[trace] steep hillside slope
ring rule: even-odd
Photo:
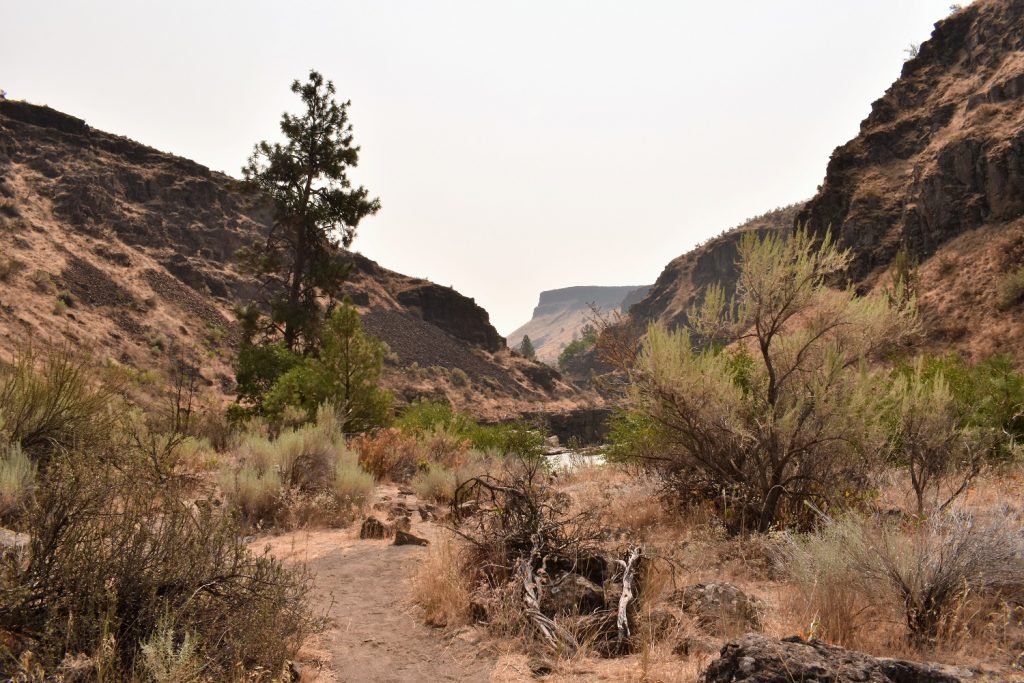
[[[538,303],[530,320],[507,336],[509,346],[517,346],[525,335],[529,336],[539,359],[547,363],[555,363],[562,349],[578,336],[592,314],[591,304],[606,312],[621,310],[625,312],[632,305],[644,297],[651,286],[577,286],[541,292]]]
[[[857,137],[834,151],[820,192],[809,201],[799,217],[819,231],[830,225],[843,245],[851,247],[855,256],[851,276],[866,288],[883,286],[889,278],[884,276],[896,252],[903,247],[922,264],[919,288],[922,313],[935,346],[951,342],[972,356],[1006,350],[1024,361],[1024,320],[1020,304],[1001,310],[997,305],[998,282],[1020,264],[1024,237],[1024,173],[1024,0],[978,0],[937,23],[930,40],[921,45],[918,55],[905,63],[901,76],[873,106]]]
[[[630,316],[639,329],[645,328],[648,323],[658,321],[672,327],[685,323],[687,311],[698,300],[707,286],[720,281],[730,290],[737,275],[736,265],[737,245],[742,234],[753,231],[786,230],[791,228],[801,205],[795,204],[765,213],[729,230],[671,261],[663,270],[656,282],[644,298],[630,309]]]
[[[44,107],[0,100],[0,357],[9,356],[15,344],[30,339],[62,339],[93,348],[99,358],[134,369],[141,378],[181,353],[196,360],[210,395],[227,401],[233,389],[231,362],[239,339],[231,307],[252,296],[256,284],[235,269],[233,257],[238,248],[265,234],[270,216],[259,200],[239,194],[237,181],[194,163],[91,128],[81,120]],[[362,256],[351,254],[353,273],[345,288],[364,314],[366,327],[391,346],[384,382],[404,401],[423,395],[443,397],[488,419],[574,407],[588,400],[547,367],[511,355],[481,306],[451,289],[395,273]]]

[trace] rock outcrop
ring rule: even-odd
[[[986,223],[1015,220],[1024,213],[1024,51],[1024,4],[1016,0],[983,0],[956,11],[936,24],[931,39],[922,44],[917,55],[905,63],[900,78],[873,105],[856,138],[834,150],[820,191],[801,212],[800,218],[821,231],[831,225],[841,243],[854,249],[853,276],[860,281],[887,265],[902,246],[923,261],[953,237]]]
[[[829,229],[853,257],[848,277],[861,292],[877,291],[893,283],[889,273],[896,254],[903,250],[919,265],[916,293],[929,345],[936,351],[954,349],[975,360],[997,353],[1008,353],[1024,364],[1024,302],[1001,302],[998,294],[1002,282],[1024,262],[1024,5],[1020,0],[977,0],[937,23],[931,38],[903,66],[901,75],[873,105],[857,136],[834,150],[818,193],[804,204],[772,212],[722,235],[669,263],[647,297],[630,310],[639,334],[650,320],[673,326],[684,324],[689,306],[699,301],[706,285],[719,280],[729,291],[736,280],[735,245],[741,233],[751,230],[787,230],[799,222],[820,234]]]
[[[807,683],[958,683],[962,680],[958,671],[950,668],[901,660],[880,658],[830,645],[815,640],[805,641],[797,637],[778,640],[755,634],[749,634],[725,644],[718,659],[711,663],[705,675],[705,683],[789,683],[796,681]]]
[[[730,583],[705,583],[688,586],[673,594],[669,602],[678,604],[683,612],[693,617],[699,627],[711,635],[726,635],[734,633],[761,629],[765,606],[762,600],[746,593]]]

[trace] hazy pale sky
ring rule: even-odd
[[[315,67],[337,85],[339,98],[353,100],[350,114],[363,155],[354,177],[382,199],[383,211],[363,222],[353,247],[390,269],[453,286],[485,307],[503,334],[529,319],[540,290],[576,285],[649,284],[668,261],[710,236],[768,209],[812,196],[832,150],[854,135],[873,102],[899,74],[907,45],[928,39],[934,22],[949,13],[950,0],[736,0],[732,2],[649,0],[392,1],[274,2],[72,2],[0,0],[0,85],[11,97],[43,103],[83,118],[92,126],[129,137],[237,176],[255,141],[277,137],[279,114],[299,107],[288,85]]]

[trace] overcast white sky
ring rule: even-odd
[[[652,0],[389,1],[275,2],[71,2],[1,0],[0,85],[13,97],[43,103],[84,118],[88,123],[236,175],[257,140],[277,137],[280,112],[299,108],[287,86],[314,67],[336,82],[340,97],[353,100],[350,112],[363,157],[354,177],[382,199],[383,211],[363,223],[353,247],[391,269],[453,286],[486,308],[503,334],[529,319],[540,290],[576,285],[650,284],[668,261],[700,241],[757,213],[813,195],[833,148],[854,136],[870,105],[899,74],[907,45],[928,39],[934,22],[948,13],[950,0],[737,0],[732,2]]]

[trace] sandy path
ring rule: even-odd
[[[314,575],[316,604],[327,607],[332,624],[302,659],[321,659],[324,669],[314,678],[310,665],[304,665],[303,680],[362,682],[490,681],[496,658],[458,638],[450,639],[443,631],[425,626],[409,596],[411,579],[428,550],[419,546],[393,546],[390,541],[359,540],[357,528],[346,529],[301,531],[257,541],[257,545],[269,544],[273,553],[282,559],[305,562]],[[419,522],[415,512],[412,533],[433,539],[438,531],[433,524]],[[409,507],[416,508],[416,500],[411,495],[406,499]],[[395,492],[385,490],[384,494],[393,497]],[[384,513],[375,513],[383,521]]]

